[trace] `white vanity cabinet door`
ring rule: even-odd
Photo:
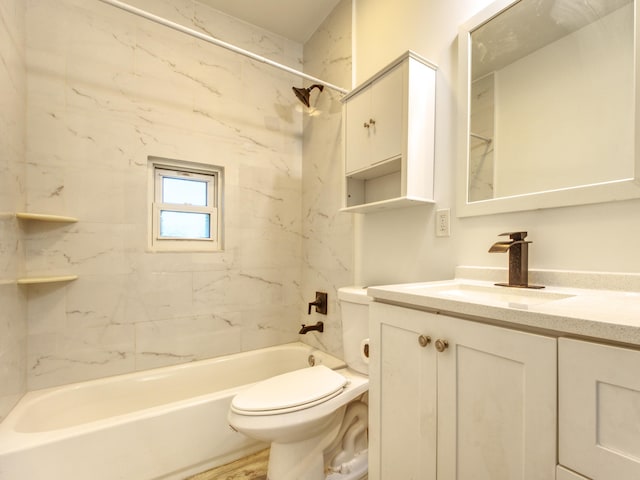
[[[556,476],[555,480],[589,480],[589,479],[567,469],[559,465],[558,466],[556,472]]]
[[[559,463],[594,480],[640,480],[640,351],[570,339],[559,339]]]
[[[555,478],[556,458],[557,342],[552,338],[417,310],[373,302],[370,308],[371,359],[370,366],[370,455],[369,476],[371,480],[547,480]],[[431,340],[425,347],[420,345],[420,335]]]
[[[424,318],[423,312],[376,303],[370,306],[370,394],[369,398],[370,412],[370,432],[369,479],[374,480],[436,480],[436,353],[432,343],[422,347],[419,336],[423,335],[423,343],[430,334],[434,322]]]
[[[464,480],[547,480],[555,478],[556,462],[557,343],[555,338],[474,322],[452,318],[441,315],[434,342],[447,340],[448,347],[437,356],[438,368],[438,478]]]
[[[403,73],[405,69],[403,64],[386,73],[347,102],[345,107],[346,127],[346,174],[351,173],[401,155],[403,144],[402,140],[403,124]]]

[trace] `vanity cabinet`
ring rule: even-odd
[[[640,476],[640,350],[571,339],[559,339],[559,463],[593,480],[638,480]]]
[[[433,202],[433,184],[436,66],[412,52],[407,52],[343,98],[345,175],[344,204],[343,211],[363,212],[418,203]]]
[[[371,356],[370,371],[370,456],[369,477],[373,480],[518,480],[548,480],[554,478],[556,469],[557,340],[553,338],[429,312],[374,302],[370,309]]]
[[[558,464],[555,480],[589,480],[589,479],[578,474],[563,467]]]

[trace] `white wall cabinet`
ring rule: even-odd
[[[556,418],[557,341],[553,338],[427,312],[374,302],[371,312],[370,457],[369,477],[373,480],[518,480],[548,480],[554,478],[556,469]]]
[[[559,339],[559,463],[593,480],[638,480],[640,476],[640,351],[631,349],[571,339]]]
[[[412,52],[408,52],[344,97],[344,144],[345,168],[344,211],[361,212],[404,206],[417,203],[433,202],[433,184],[436,66]]]
[[[400,65],[375,80],[372,84],[363,90],[346,103],[345,112],[347,137],[346,144],[346,173],[350,174],[392,158],[399,158],[402,153],[402,121],[404,81],[405,70]]]

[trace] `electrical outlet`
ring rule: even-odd
[[[450,209],[441,209],[436,211],[436,237],[450,237]]]

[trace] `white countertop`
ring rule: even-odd
[[[457,275],[466,274],[474,279],[456,277],[452,280],[368,287],[367,294],[378,301],[395,303],[410,307],[424,308],[454,315],[479,319],[485,318],[520,326],[551,330],[560,334],[569,334],[640,346],[640,291],[627,291],[618,289],[623,285],[636,286],[637,274],[631,274],[627,281],[616,274],[601,274],[608,276],[614,275],[615,282],[609,285],[600,278],[593,277],[584,282],[585,277],[600,275],[598,273],[576,272],[582,280],[577,282],[580,286],[587,285],[610,286],[612,290],[547,285],[543,290],[534,290],[494,286],[497,271],[498,281],[503,281],[501,269],[481,269],[494,278],[490,281],[477,279],[478,272],[465,267],[457,269]],[[537,281],[552,278],[546,272],[552,272],[554,278],[558,279],[558,272],[538,271],[530,277]],[[571,272],[562,272],[561,277],[571,283]]]

